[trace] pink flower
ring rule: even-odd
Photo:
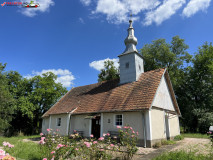
[[[39,144],[45,144],[45,143],[42,139],[41,141],[40,139]]]
[[[111,147],[114,147],[114,144],[110,144]]]
[[[77,148],[75,148],[75,150],[80,150]]]
[[[100,149],[100,151],[104,151],[104,149]]]
[[[41,140],[44,141],[45,137],[41,137]]]
[[[13,148],[15,146],[10,144],[8,146],[9,148]]]
[[[43,160],[47,160],[47,158],[43,158]]]
[[[101,138],[97,139],[101,141],[104,140],[104,137],[100,137]]]
[[[51,129],[47,129],[47,130],[49,133]]]
[[[0,150],[0,156],[5,156],[5,151],[1,149]]]
[[[91,144],[88,142],[84,142],[85,145],[89,148]]]
[[[40,136],[43,136],[45,134],[41,133],[40,132]]]
[[[4,145],[6,147],[8,144],[9,143],[4,141],[3,143],[3,147]]]
[[[132,130],[134,129],[132,127],[128,127]]]
[[[56,151],[52,151],[51,154],[54,154],[55,152]]]
[[[93,144],[97,144],[99,142],[95,141],[94,140]]]
[[[136,136],[134,135],[131,136],[132,138]]]
[[[103,137],[107,136],[105,135],[107,134],[103,133]]]
[[[58,149],[64,146],[65,145],[59,144],[58,144],[56,148],[57,149]]]
[[[117,126],[117,129],[121,129],[121,126]]]
[[[136,132],[137,135],[140,135],[138,134],[140,133]]]
[[[108,136],[110,136],[110,133],[105,134]]]
[[[58,132],[61,130],[57,129],[55,130]]]
[[[74,134],[75,133],[78,131],[74,130]]]
[[[92,134],[89,136],[92,138],[95,136]]]
[[[132,130],[133,135],[134,133],[136,132]]]

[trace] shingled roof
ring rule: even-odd
[[[139,80],[131,83],[119,84],[119,80],[114,80],[101,82],[89,85],[77,87],[73,88],[52,107],[43,115],[43,117],[48,116],[52,114],[59,114],[68,113],[72,112],[72,114],[95,113],[105,112],[124,111],[134,111],[146,109],[150,108],[159,85],[162,77],[167,69],[156,69],[158,70],[149,71],[144,73],[140,76]],[[177,111],[180,112],[176,102],[175,96],[173,94],[173,101]],[[171,86],[169,86],[171,94],[172,89]],[[168,76],[167,81],[168,83]]]

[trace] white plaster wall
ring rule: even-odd
[[[162,139],[166,138],[165,125],[164,111],[163,110],[153,109],[151,110],[151,114],[152,130],[152,140],[158,139]]]
[[[179,121],[179,117],[177,115],[173,115],[169,114],[169,123],[170,133],[170,137],[176,137],[174,136],[180,135]]]
[[[138,130],[139,134],[138,138],[143,140],[143,128],[142,117],[142,113],[140,112],[121,112],[117,113],[117,112],[115,113],[103,113],[103,133],[108,133],[110,131],[118,131],[118,130],[115,124],[115,115],[120,114],[124,115],[123,116],[123,126],[128,125],[130,125],[136,133]],[[108,123],[108,119],[110,119],[110,123]]]
[[[135,55],[135,61],[136,75],[136,80],[138,80],[141,74],[144,73],[144,68],[143,59],[136,54]],[[140,65],[140,69],[139,67]]]
[[[157,93],[153,102],[153,103],[152,107],[153,106],[169,110],[175,111],[175,110],[172,100],[169,90],[169,89],[167,85],[165,77],[163,75],[163,77],[160,84],[159,89],[158,87]]]
[[[53,131],[57,131],[55,130],[57,129],[61,130],[59,132],[59,134],[63,135],[67,135],[67,129],[68,123],[67,125],[68,120],[67,120],[69,116],[69,114],[60,114],[58,115],[51,115],[51,123],[49,128],[53,129]],[[57,126],[57,119],[60,118],[61,118],[61,126]]]
[[[84,133],[83,136],[85,137],[89,137],[90,135],[89,131],[91,126],[90,127],[90,123],[91,119],[86,119],[84,118],[88,115],[71,115],[71,120],[70,133],[73,133],[74,130],[81,131],[85,132]]]
[[[120,83],[124,83],[131,82],[136,80],[136,76],[135,63],[135,55],[133,54],[129,54],[121,56],[119,60],[120,66]],[[126,68],[126,63],[128,62],[129,64],[129,68]]]
[[[42,132],[43,134],[47,134],[47,130],[49,127],[49,117],[46,117],[42,119]]]

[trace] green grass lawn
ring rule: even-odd
[[[210,137],[206,134],[194,133],[182,133],[181,135],[187,138],[204,138],[208,139]]]
[[[3,145],[1,144],[5,141],[10,143],[14,145],[14,148],[9,149],[5,149],[6,152],[13,156],[17,158],[17,160],[39,160],[43,159],[40,148],[39,144],[32,142],[23,142],[23,139],[34,138],[41,137],[37,135],[35,136],[29,136],[11,137],[10,138],[4,137],[0,137],[0,144],[1,148]]]

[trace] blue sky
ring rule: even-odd
[[[159,38],[165,38],[169,43],[174,35],[178,35],[185,40],[189,47],[188,53],[192,54],[197,51],[198,46],[201,46],[205,41],[212,42],[213,32],[213,6],[211,0],[167,0],[163,1],[159,0],[59,0],[55,1],[51,0],[41,0],[36,2],[40,3],[40,7],[36,8],[21,8],[13,6],[0,6],[0,28],[1,32],[0,39],[0,63],[7,63],[6,71],[13,70],[18,71],[21,75],[29,77],[43,73],[50,70],[59,76],[58,81],[62,83],[67,88],[96,83],[99,70],[103,65],[103,60],[107,58],[113,59],[117,63],[117,56],[125,50],[124,39],[126,38],[128,25],[128,15],[132,11],[134,21],[135,35],[138,40],[137,50],[139,50],[143,45]],[[1,0],[1,3],[12,1]]]

